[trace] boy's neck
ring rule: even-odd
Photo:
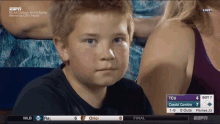
[[[78,81],[72,76],[70,75],[73,75],[71,71],[69,70],[67,66],[65,66],[62,70],[66,77],[68,81],[77,94],[85,101],[89,104],[95,108],[101,108],[102,104],[103,101],[106,95],[107,89],[107,87],[94,88],[90,88],[86,85]]]

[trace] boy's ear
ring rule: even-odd
[[[54,36],[53,41],[58,52],[61,58],[64,62],[67,62],[69,60],[69,56],[67,48],[67,45],[63,42],[62,42],[60,37],[58,36]]]

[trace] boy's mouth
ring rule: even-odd
[[[113,71],[118,69],[116,68],[115,68],[109,67],[111,68],[105,68],[99,69],[96,71]]]
[[[97,71],[98,72],[105,75],[107,74],[107,75],[111,74],[110,75],[114,74],[117,69],[113,68],[104,68]]]

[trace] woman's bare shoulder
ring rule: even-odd
[[[175,38],[182,38],[184,40],[188,39],[187,40],[187,41],[192,40],[194,37],[194,32],[192,28],[188,25],[183,22],[176,20],[170,20],[166,21],[162,24],[159,27],[154,33],[157,34],[159,33],[160,35],[161,33],[164,34],[160,36],[168,36],[172,35],[174,39]],[[187,36],[188,37],[183,37],[183,36]],[[172,40],[172,37],[168,37],[171,38]]]
[[[177,60],[175,61],[184,60],[184,58],[187,62],[187,57],[190,53],[191,54],[194,42],[195,42],[195,38],[193,29],[182,22],[176,21],[178,20],[174,20],[172,21],[168,21],[164,22],[161,26],[157,28],[154,32],[149,38],[146,45],[145,50],[147,53],[152,55],[151,57],[152,59],[165,60]],[[158,54],[156,55],[153,54]]]

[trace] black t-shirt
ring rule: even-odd
[[[113,85],[108,87],[106,96],[100,109],[97,109],[93,107],[86,102],[76,93],[67,80],[62,70],[64,66],[63,64],[57,69],[55,69],[50,73],[36,79],[27,84],[19,95],[14,107],[12,115],[152,115],[152,108],[141,87],[134,82],[130,80],[123,78],[117,82]]]

